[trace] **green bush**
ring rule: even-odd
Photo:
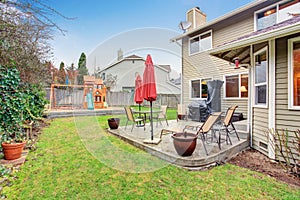
[[[25,107],[23,113],[23,119],[26,121],[34,121],[41,118],[43,114],[45,106],[48,102],[48,100],[46,98],[46,93],[41,84],[27,84],[23,86],[23,91],[25,95]]]
[[[19,84],[20,86],[20,74],[16,68],[6,68],[0,65],[0,95],[1,93],[0,102],[0,129],[2,133],[2,138],[1,136],[2,141],[8,142],[13,140],[17,141],[21,140],[25,136],[22,132],[22,125],[23,121],[22,116],[22,112],[25,106],[24,93],[20,89]]]
[[[22,127],[24,121],[34,121],[42,116],[44,109],[44,107],[47,102],[46,97],[45,99],[46,94],[43,90],[41,85],[23,84],[20,81],[20,73],[15,67],[9,68],[0,65],[0,130],[2,133],[1,142],[18,142],[24,140],[25,134]]]

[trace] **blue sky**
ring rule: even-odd
[[[207,21],[210,21],[236,9],[253,1],[254,0],[105,0],[71,0],[48,0],[47,3],[65,16],[75,18],[74,20],[67,20],[60,17],[55,17],[54,20],[59,26],[68,32],[64,35],[56,33],[54,39],[51,43],[54,51],[54,56],[53,60],[57,68],[62,60],[68,67],[73,63],[77,66],[80,54],[83,52],[88,56],[95,48],[111,38],[122,33],[137,29],[153,27],[171,30],[175,35],[183,33],[178,27],[179,22],[186,19],[185,15],[187,10],[197,6],[207,15]],[[115,46],[115,56],[118,49],[124,47],[119,43],[119,47]],[[108,63],[96,64],[102,66]]]

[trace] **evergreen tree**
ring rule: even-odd
[[[65,70],[65,65],[63,61],[62,63],[61,61],[60,66],[58,73],[58,80],[57,78],[58,82],[58,83],[63,84],[65,84],[66,75]]]
[[[79,57],[78,68],[78,77],[77,75],[78,84],[81,85],[84,83],[83,77],[86,75],[88,75],[88,70],[86,66],[86,56],[82,51],[80,58]]]
[[[70,67],[66,68],[68,74],[69,84],[77,84],[77,82],[75,80],[77,76],[78,71],[76,69],[74,63],[72,63]]]

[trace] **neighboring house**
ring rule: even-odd
[[[143,74],[145,67],[145,61],[143,58],[136,55],[132,55],[127,57],[123,58],[123,56],[118,56],[118,61],[115,63],[98,72],[99,76],[105,81],[108,75],[110,74],[117,77],[116,85],[110,90],[114,92],[123,91],[134,91],[135,85],[135,74],[138,72],[143,79]],[[169,74],[171,69],[169,65],[154,65],[155,71],[155,75],[157,91],[158,94],[171,95],[176,95],[180,94],[180,87],[174,84],[170,81]]]
[[[223,111],[229,106],[235,104],[239,106],[239,112],[247,113],[251,146],[273,159],[275,158],[274,140],[268,132],[270,128],[294,130],[299,129],[300,117],[300,0],[279,1],[275,0],[258,0],[231,12],[211,22],[204,22],[197,26],[197,21],[192,21],[192,27],[185,33],[172,40],[182,40],[183,61],[182,78],[182,90],[184,104],[198,98],[206,98],[200,90],[206,79],[219,79],[224,81],[222,97],[222,105]],[[195,8],[187,13],[187,20],[193,14],[193,18],[206,17],[199,9]]]
[[[171,79],[171,82],[176,85],[181,86],[181,73],[179,77],[175,79]]]

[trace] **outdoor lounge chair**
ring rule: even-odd
[[[215,133],[213,129],[212,128],[214,124],[218,121],[220,117],[222,112],[217,112],[210,114],[204,123],[199,127],[197,131],[197,135],[201,138],[203,145],[203,146],[205,150],[207,156],[208,154],[205,144],[205,143],[208,138],[207,134],[211,131],[212,133],[211,138],[215,137]]]
[[[130,120],[132,122],[132,126],[131,133],[134,127],[136,125],[134,124],[139,125],[139,123],[143,123],[140,125],[143,125],[145,131],[145,119],[143,118],[135,118],[135,117],[130,107],[124,107],[126,113],[127,119],[127,120],[126,124],[125,129],[126,130],[127,125]]]
[[[153,118],[157,120],[156,128],[158,126],[158,122],[160,122],[162,125],[161,120],[161,119],[165,120],[168,127],[167,115],[166,117],[167,111],[167,105],[162,105],[161,108],[161,112],[159,113],[155,116]]]
[[[239,141],[240,140],[239,136],[232,122],[233,115],[235,111],[238,106],[234,105],[234,106],[229,107],[223,120],[222,124],[224,128],[222,129],[226,131],[226,138],[227,136],[231,144],[231,141],[229,136],[232,132],[236,132],[235,133],[237,137]]]

